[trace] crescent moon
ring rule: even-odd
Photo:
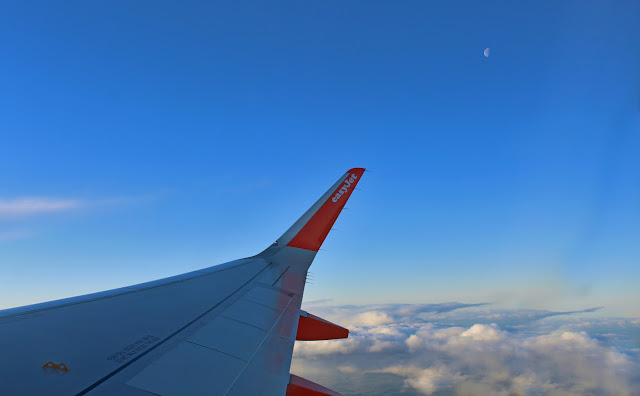
[[[484,51],[484,55],[485,57],[489,57],[490,52],[490,48],[486,48]]]

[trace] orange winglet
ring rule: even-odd
[[[70,370],[64,363],[56,364],[50,361],[41,367],[49,368],[58,369],[66,371],[70,371]]]
[[[345,179],[332,194],[330,198],[323,204],[313,216],[298,233],[288,244],[288,246],[314,251],[318,251],[346,203],[365,170],[364,168],[354,168],[349,170]]]
[[[325,340],[339,339],[348,338],[349,330],[318,317],[307,313],[303,311],[299,319],[298,328],[296,336],[296,340],[306,341]]]
[[[287,388],[286,396],[342,396],[342,395],[327,388],[313,382],[297,376],[290,374],[290,382]]]

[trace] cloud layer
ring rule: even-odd
[[[576,314],[585,315],[592,310],[572,312],[559,312],[528,310],[494,310],[487,306],[450,304],[306,307],[312,312],[332,321],[349,326],[357,335],[345,340],[335,341],[301,342],[296,344],[292,371],[349,395],[493,395],[582,395],[586,394],[629,395],[640,393],[640,369],[637,344],[640,331],[640,321],[631,319],[583,318],[561,315]]]

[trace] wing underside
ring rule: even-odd
[[[302,389],[313,389],[320,394],[337,394],[288,373],[295,340],[343,338],[348,331],[300,310],[307,271],[318,250],[364,171],[356,167],[343,176],[273,245],[258,255],[187,274],[126,288],[26,307],[0,311],[0,339],[2,350],[0,362],[0,394],[99,395],[294,395]]]

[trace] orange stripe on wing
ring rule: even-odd
[[[328,199],[298,233],[287,245],[287,246],[305,249],[307,250],[318,251],[356,186],[365,170],[364,168],[354,168],[348,171],[348,175]]]

